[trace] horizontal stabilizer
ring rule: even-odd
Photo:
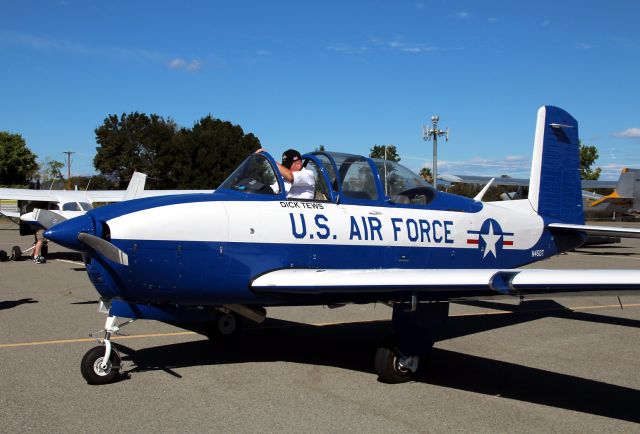
[[[582,232],[588,235],[599,236],[614,236],[626,238],[640,238],[640,228],[619,227],[588,225],[567,224],[559,223],[552,223],[547,226],[552,229],[566,230],[567,231]]]
[[[491,269],[412,269],[283,269],[267,273],[255,279],[250,287],[258,293],[288,295],[311,295],[362,294],[412,292],[437,295],[437,299],[446,298],[449,292],[452,299],[469,298],[480,295],[530,295],[563,292],[584,292],[620,290],[640,290],[640,270],[566,270],[520,269],[505,270]]]

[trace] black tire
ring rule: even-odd
[[[206,324],[206,335],[211,339],[228,339],[237,335],[242,328],[242,318],[233,312],[218,314],[214,320]]]
[[[402,383],[410,381],[412,377],[412,372],[408,369],[402,367],[399,363],[399,357],[395,351],[388,347],[379,347],[376,352],[374,363],[376,372],[380,381],[385,383],[394,384]]]
[[[42,248],[41,246],[41,251],[40,255],[46,258],[48,255],[48,243],[43,243]]]
[[[81,364],[81,372],[84,379],[86,380],[88,384],[97,385],[107,384],[113,382],[117,376],[121,367],[121,359],[113,346],[110,356],[108,366],[106,370],[101,370],[99,366],[101,364],[105,354],[105,346],[97,346],[89,350],[82,359]]]
[[[0,262],[3,262],[8,261],[8,257],[9,258],[6,251],[2,250],[0,250]]]
[[[16,261],[20,260],[22,256],[22,252],[20,247],[18,246],[13,246],[11,252],[11,260]]]

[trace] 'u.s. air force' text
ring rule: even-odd
[[[377,217],[371,216],[349,216],[349,231],[348,240],[369,241],[384,241],[383,236],[383,225],[391,225],[393,236],[393,241],[406,241],[418,243],[453,243],[452,235],[453,221],[447,221],[393,217],[384,221]],[[292,236],[297,239],[318,239],[322,240],[331,239],[336,240],[337,236],[332,228],[328,217],[323,214],[317,214],[313,217],[300,213],[289,213]]]

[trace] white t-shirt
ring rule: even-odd
[[[287,198],[296,199],[313,199],[315,194],[315,176],[314,172],[303,167],[300,171],[292,172],[294,178],[292,183],[284,181],[285,192],[287,193]]]

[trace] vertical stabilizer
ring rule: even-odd
[[[538,111],[529,192],[529,200],[534,210],[540,215],[556,219],[567,223],[584,224],[583,204],[581,195],[580,162],[580,149],[577,121],[570,115],[562,109],[551,106],[543,106]]]
[[[633,198],[634,201],[640,198],[640,169],[624,168],[622,171],[616,187],[614,191],[618,197],[627,198]]]
[[[125,193],[124,200],[131,200],[139,197],[139,195],[144,189],[146,181],[146,174],[135,171],[133,174],[129,184]]]

